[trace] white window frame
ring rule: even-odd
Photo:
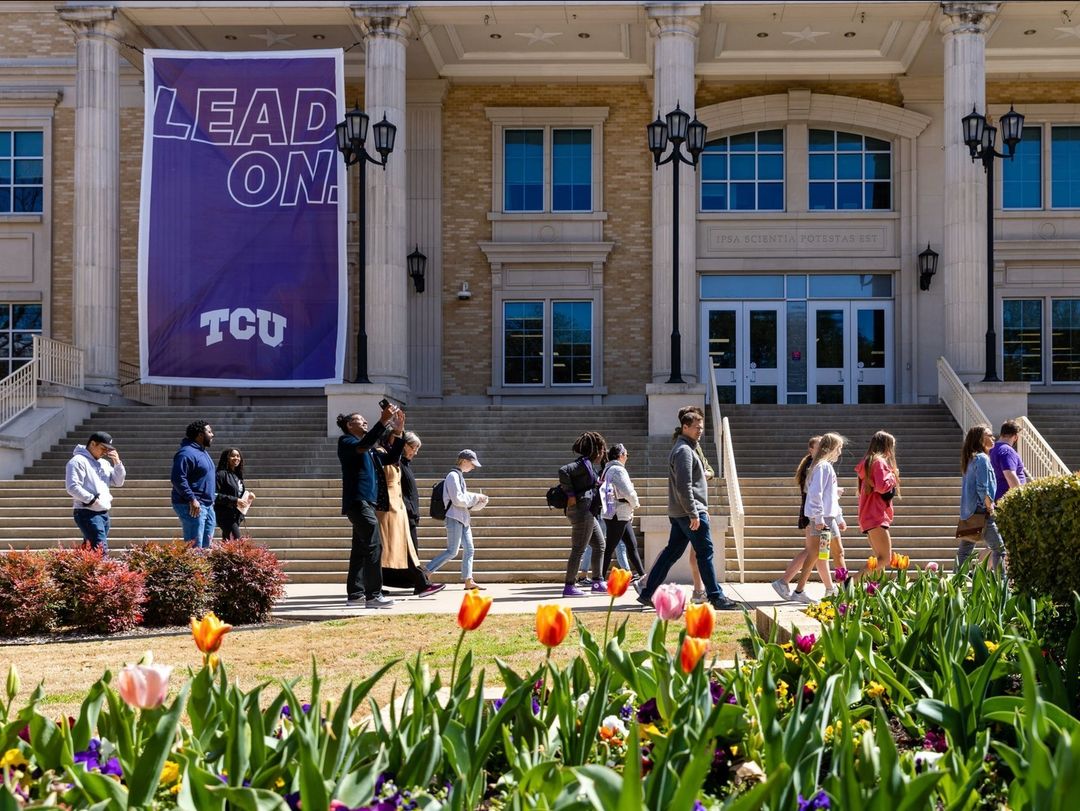
[[[1024,127],[1039,127],[1041,131],[1041,148],[1040,152],[1042,205],[1038,208],[1004,208],[1004,171],[999,167],[995,174],[995,210],[1008,216],[1017,217],[1031,216],[1033,212],[1058,212],[1065,213],[1080,210],[1080,206],[1072,207],[1054,207],[1052,201],[1052,128],[1056,126],[1080,127],[1080,104],[1027,104],[1022,110],[1025,116]],[[1008,105],[991,105],[988,111],[995,122],[1010,109]],[[999,142],[999,152],[1006,148]]]
[[[603,126],[608,114],[608,107],[489,107],[484,111],[492,125],[492,157],[493,161],[492,210],[502,217],[533,219],[547,215],[563,218],[591,218],[603,210]],[[543,131],[543,208],[538,211],[506,211],[504,203],[504,136],[505,130],[538,129]],[[553,162],[552,131],[558,129],[579,129],[591,131],[591,207],[589,211],[557,211],[552,209]]]
[[[896,146],[894,138],[883,138],[850,126],[843,128],[834,125],[824,126],[811,124],[807,127],[806,158],[806,188],[807,210],[814,213],[830,212],[843,215],[850,212],[887,213],[896,211]],[[879,155],[885,153],[866,149],[865,139],[869,137],[889,144],[889,161],[890,175],[888,180],[890,195],[889,207],[883,209],[866,207],[866,187],[870,184],[883,182],[879,179],[866,177],[865,156],[872,154]],[[815,179],[810,177],[810,160],[813,155],[831,154],[836,159],[845,154],[857,154],[861,156],[862,176],[861,180],[839,178],[835,165],[832,180]],[[811,186],[816,183],[832,183],[834,207],[830,208],[812,208],[810,204]],[[857,208],[842,208],[838,207],[839,183],[860,183],[860,199],[862,204]],[[834,148],[826,152],[818,152],[810,149],[809,139],[813,130],[832,132]],[[841,133],[856,135],[863,139],[862,148],[857,151],[841,151],[835,145],[837,141],[836,136]]]
[[[722,139],[728,139],[728,152],[708,154],[724,154],[728,158],[727,167],[727,178],[723,180],[708,181],[704,179],[703,165],[706,154],[703,150],[697,169],[697,208],[699,213],[712,214],[729,214],[746,216],[755,214],[774,215],[787,211],[788,177],[788,129],[786,125],[763,127],[718,135],[707,141],[706,147]],[[760,200],[759,188],[762,183],[779,183],[781,187],[781,196],[782,206],[778,209],[763,209],[757,206],[752,209],[736,209],[731,206],[732,194],[731,189],[734,184],[752,182],[755,188],[755,201]],[[733,180],[730,176],[730,157],[735,154],[752,154],[755,159],[755,177],[753,181]],[[726,184],[728,193],[728,207],[724,209],[704,209],[704,187],[721,183]],[[762,155],[779,155],[782,166],[782,172],[780,180],[771,179],[761,179],[757,177],[757,158]],[[781,149],[777,152],[763,152],[758,149],[757,136],[759,132],[779,130],[781,134]],[[733,153],[730,147],[730,139],[735,136],[753,132],[755,136],[755,150],[751,153]]]

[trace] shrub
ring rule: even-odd
[[[272,552],[246,539],[225,541],[213,547],[208,556],[213,573],[214,585],[213,609],[219,618],[233,624],[261,622],[268,617],[275,602],[284,595],[286,577],[280,562]]]
[[[78,629],[99,633],[115,633],[131,629],[141,622],[143,606],[146,600],[143,574],[134,572],[121,562],[108,558],[98,551],[83,547],[55,549],[48,555],[49,567],[53,578],[60,587],[64,601],[60,613],[60,622]]]
[[[51,575],[46,557],[37,552],[12,550],[0,556],[0,635],[9,637],[48,632],[55,627],[62,598],[59,587]]]
[[[144,576],[147,600],[143,613],[143,624],[154,627],[186,624],[191,616],[200,617],[210,609],[213,596],[213,580],[211,567],[206,555],[193,549],[185,542],[177,540],[169,542],[150,542],[132,547],[126,559],[127,565]]]
[[[1018,589],[1030,595],[1048,595],[1057,602],[1071,605],[1073,591],[1080,591],[1080,568],[1076,565],[1080,557],[1080,475],[1041,478],[1022,487],[1010,490],[997,509],[997,523],[1006,545],[1010,578]]]

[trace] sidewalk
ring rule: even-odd
[[[367,616],[384,616],[440,613],[457,615],[464,589],[458,584],[449,585],[443,591],[431,597],[417,598],[409,591],[388,591],[395,601],[393,608],[381,610],[345,606],[344,582],[320,584],[288,584],[286,596],[274,609],[276,619],[300,621],[320,621]],[[495,598],[490,614],[535,613],[537,606],[547,603],[556,603],[572,607],[576,611],[606,611],[610,600],[605,593],[579,598],[562,598],[562,584],[527,583],[521,584],[500,584],[492,583],[481,594]],[[733,599],[745,603],[748,609],[796,608],[795,604],[781,601],[768,583],[724,583],[724,593]],[[631,589],[615,603],[615,611],[639,611],[644,610],[636,601],[636,593]],[[815,583],[808,585],[807,591],[814,600],[821,599],[824,587]]]

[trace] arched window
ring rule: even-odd
[[[891,144],[887,141],[854,133],[830,130],[810,129],[809,134],[809,210],[890,210],[892,206],[892,165]]]
[[[732,135],[710,141],[701,156],[700,210],[705,212],[720,211],[782,211],[784,207],[784,134],[781,128]]]

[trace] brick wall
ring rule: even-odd
[[[986,95],[988,104],[1031,104],[1076,103],[1080,102],[1080,81],[1053,81],[1015,80],[1013,81],[988,81],[986,87]]]
[[[52,224],[51,337],[62,342],[73,342],[72,275],[73,264],[74,142],[75,111],[73,107],[58,107],[55,112],[53,125],[52,184]]]
[[[492,303],[490,266],[476,242],[491,239],[491,226],[487,220],[492,194],[492,141],[485,106],[609,107],[609,114],[604,126],[604,201],[609,217],[604,230],[604,239],[616,243],[604,268],[604,381],[610,394],[642,394],[651,366],[651,225],[651,162],[643,129],[650,118],[648,97],[641,86],[624,85],[612,86],[490,86],[452,85],[444,105],[443,214],[444,283],[443,288],[444,395],[484,395],[491,382]],[[467,304],[457,301],[456,292],[466,280],[474,296]]]
[[[888,80],[853,82],[843,82],[824,80],[800,80],[781,82],[726,82],[720,83],[704,82],[699,86],[696,100],[698,108],[717,103],[743,98],[783,93],[796,88],[809,90],[814,93],[848,96],[901,106],[903,99],[896,81]]]
[[[62,56],[74,58],[74,33],[68,25],[61,20],[52,6],[38,13],[30,12],[4,13],[0,3],[0,54],[5,58]]]
[[[119,357],[121,361],[139,364],[138,256],[139,225],[144,114],[142,108],[124,108],[121,112],[120,149],[120,311],[119,336]]]

